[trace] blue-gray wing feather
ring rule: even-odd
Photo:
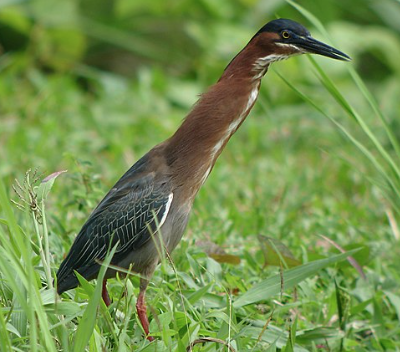
[[[128,171],[98,205],[89,218],[79,233],[66,258],[61,265],[57,274],[59,291],[60,293],[77,285],[77,281],[73,272],[75,270],[88,279],[98,272],[99,264],[106,256],[108,251],[117,243],[116,251],[111,263],[116,263],[133,250],[138,249],[150,239],[168,210],[171,199],[171,193],[166,187],[166,183],[155,183],[152,174],[130,181]],[[67,284],[68,279],[75,284],[71,287]]]

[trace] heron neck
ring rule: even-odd
[[[261,76],[259,72],[254,72],[254,64],[243,66],[243,58],[239,58],[241,52],[225,70],[219,81],[203,94],[176,132],[167,142],[167,162],[173,171],[173,176],[178,184],[189,184],[194,198],[198,190],[207,178],[220,154],[233,134],[237,131],[250,112],[258,96],[262,76],[266,72],[267,66]],[[186,183],[187,179],[191,181]]]

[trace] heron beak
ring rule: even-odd
[[[306,53],[311,53],[320,55],[343,61],[349,61],[352,59],[348,55],[330,46],[315,39],[310,36],[306,37],[298,37],[291,42]]]

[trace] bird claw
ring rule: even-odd
[[[138,316],[144,331],[146,335],[146,337],[150,342],[154,341],[154,337],[150,336],[149,327],[149,323],[147,315],[147,309],[145,303],[144,296],[144,292],[140,292],[138,297],[137,300],[136,307]]]

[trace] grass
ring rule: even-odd
[[[209,83],[208,76],[195,81],[171,76],[156,68],[141,68],[135,81],[115,75],[91,71],[91,91],[84,90],[71,75],[59,74],[47,75],[33,67],[20,76],[11,70],[2,70],[0,85],[1,117],[0,210],[0,350],[5,351],[104,351],[185,351],[191,342],[203,337],[212,339],[193,347],[193,351],[226,351],[228,344],[237,351],[400,351],[400,276],[396,190],[387,186],[397,175],[391,171],[390,160],[396,165],[396,147],[390,143],[395,137],[385,134],[388,128],[393,133],[398,104],[381,104],[383,97],[375,93],[373,84],[369,84],[378,103],[371,108],[372,98],[366,99],[344,64],[318,59],[316,64],[303,57],[276,64],[264,80],[260,97],[252,114],[230,142],[197,198],[186,235],[173,254],[173,263],[162,262],[148,288],[147,300],[151,324],[150,329],[158,341],[151,344],[144,339],[134,308],[139,280],[118,278],[109,282],[113,305],[108,310],[99,298],[99,284],[82,282],[82,286],[57,300],[48,271],[52,277],[84,221],[104,194],[128,167],[155,144],[168,137],[177,127],[196,97]],[[56,171],[69,170],[56,178],[44,203],[38,197],[35,211],[20,211],[9,202],[10,198],[28,208],[11,189],[16,177],[24,188],[25,172],[30,168],[44,174],[40,179]],[[363,268],[366,280],[323,236],[327,237],[346,250],[361,249],[351,254]],[[348,105],[375,136],[373,141],[358,122],[347,117]],[[232,257],[214,257],[215,244]],[[383,125],[373,112],[375,108],[386,116],[387,126]],[[360,150],[359,145],[380,163],[383,172]],[[309,102],[319,107],[334,123],[312,107]],[[335,88],[346,98],[346,103],[335,92]],[[43,186],[32,190],[43,195]],[[303,265],[285,269],[285,263],[289,267],[299,262]],[[20,190],[29,200],[29,192]]]

